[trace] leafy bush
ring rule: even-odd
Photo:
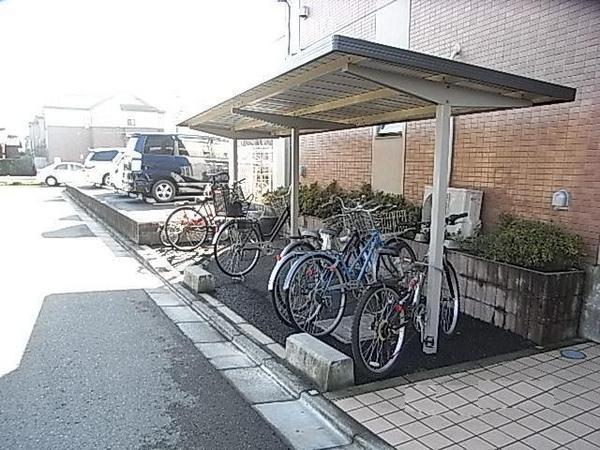
[[[393,206],[398,210],[406,210],[408,213],[409,220],[420,220],[420,208],[409,202],[401,195],[385,193],[380,191],[373,192],[370,185],[366,184],[362,185],[359,189],[349,190],[343,189],[335,180],[328,185],[322,188],[317,182],[306,185],[300,185],[299,190],[299,205],[301,214],[321,218],[326,218],[341,212],[341,207],[339,201],[331,202],[336,196],[342,198],[345,204],[350,204],[359,200],[363,202],[372,201],[376,204]],[[288,188],[280,188],[278,190],[265,194],[263,198],[264,202],[269,205],[276,203],[278,198],[285,194]]]
[[[461,248],[469,253],[499,262],[503,262],[531,269],[543,271],[562,271],[581,267],[582,259],[584,255],[584,245],[582,237],[564,230],[555,224],[532,220],[523,219],[508,215],[503,215],[497,229],[462,241]]]
[[[0,159],[0,176],[4,175],[19,176],[28,176],[35,175],[36,171],[32,157],[28,155],[18,158]]]

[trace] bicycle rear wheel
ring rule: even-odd
[[[407,327],[410,321],[408,311],[400,293],[394,286],[383,282],[373,286],[366,291],[356,307],[352,327],[352,350],[355,363],[358,371],[376,378],[384,377],[392,372],[396,366],[407,331]]]
[[[202,245],[206,241],[208,233],[208,222],[205,216],[195,208],[190,206],[183,206],[173,211],[166,220],[164,228],[166,233],[167,240],[174,248],[184,251],[191,251],[196,249]]]
[[[260,253],[260,249],[258,244],[261,240],[257,230],[252,221],[241,219],[235,219],[228,222],[221,227],[216,237],[213,252],[216,264],[222,272],[231,277],[240,277],[245,275],[251,271],[257,264]]]
[[[346,293],[344,287],[345,278],[335,263],[335,259],[324,255],[313,255],[299,262],[288,275],[290,279],[287,302],[289,315],[297,328],[314,336],[322,337],[328,335],[339,325],[345,309],[346,301]]]

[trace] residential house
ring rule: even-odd
[[[164,132],[164,111],[132,95],[116,95],[99,101],[82,98],[71,98],[43,107],[43,114],[30,123],[30,143],[38,148],[36,154],[45,154],[50,162],[58,158],[67,161],[83,161],[90,148],[115,146],[122,147],[126,144],[127,134],[135,132]]]

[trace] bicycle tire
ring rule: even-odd
[[[412,265],[416,260],[416,254],[410,245],[404,240],[398,237],[391,237],[384,242],[384,248],[392,248],[399,253],[397,257],[389,255],[380,255],[380,261],[385,269],[391,276],[396,278],[404,276],[410,265]],[[397,266],[401,264],[400,271]],[[379,273],[381,267],[377,268]]]
[[[337,266],[335,258],[329,255],[321,254],[304,256],[296,261],[287,276],[285,284],[288,287],[286,291],[288,312],[291,319],[298,329],[317,337],[323,337],[328,335],[336,329],[342,319],[345,310],[347,294],[343,286],[346,279]],[[339,303],[337,307],[328,308],[326,304],[323,309],[323,299],[309,298],[310,304],[301,297],[303,292],[299,287],[300,281],[309,281],[315,277],[315,273],[311,273],[303,267],[318,260],[322,261],[322,266],[316,269],[316,273],[325,267],[333,273],[329,280],[335,280],[341,287],[339,291]],[[329,309],[335,314],[320,315],[321,311]],[[309,318],[303,315],[308,306]]]
[[[396,369],[404,342],[410,339],[406,336],[411,327],[411,322],[400,293],[396,286],[390,283],[380,282],[367,289],[357,304],[353,318],[351,336],[352,353],[356,369],[358,373],[367,375],[372,378],[377,379],[386,377]],[[390,340],[391,344],[386,351],[389,356],[385,361],[374,361],[372,355],[364,355],[368,350],[363,351],[363,343],[369,340],[362,337],[369,337],[370,332],[374,333],[372,341],[377,341],[370,348],[380,342],[382,352],[387,340]],[[384,311],[386,318],[376,323],[368,314],[374,312],[367,309],[375,297],[386,293],[394,298],[386,298],[381,300],[382,308],[390,307],[390,311]],[[396,334],[393,330],[396,325],[398,329],[397,340],[394,344],[390,339]],[[395,310],[396,305],[401,305],[401,309]],[[395,325],[392,320],[397,321]]]
[[[316,250],[309,242],[298,242],[287,251],[285,256],[274,266],[269,282],[269,289],[271,301],[276,314],[280,321],[289,327],[296,327],[289,315],[289,307],[287,304],[287,296],[283,288],[286,276],[295,261],[295,259],[303,255],[303,252]]]
[[[448,309],[444,310],[444,304],[446,300],[443,296],[440,306],[440,316],[439,325],[444,336],[448,337],[452,336],[456,328],[456,327],[460,313],[460,291],[458,281],[458,277],[456,271],[450,262],[446,261],[444,265],[444,274],[448,287],[449,293],[452,297],[448,302]],[[452,318],[449,325],[445,326],[443,321],[445,310],[452,314]],[[443,288],[442,290],[442,296],[444,295]]]
[[[191,206],[183,206],[176,209],[167,217],[164,227],[167,239],[171,246],[178,250],[185,251],[194,251],[206,242],[208,234],[208,220],[205,215],[198,211],[198,209]],[[180,218],[181,213],[185,214]]]
[[[234,219],[222,225],[217,234],[213,247],[213,256],[218,267],[222,272],[231,277],[241,277],[253,270],[257,263],[260,255],[260,249],[244,250],[248,242],[256,243],[261,242],[261,238],[253,222],[245,219]],[[235,245],[234,252],[241,252],[243,257],[243,253],[251,252],[250,264],[242,270],[234,271],[232,266],[228,268],[223,257],[224,251],[231,247],[231,245]],[[226,245],[229,237],[238,241],[234,244]],[[244,237],[240,239],[240,230],[245,230],[242,234]]]

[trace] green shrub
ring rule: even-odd
[[[15,176],[31,176],[36,174],[36,171],[32,157],[28,155],[17,158],[0,159],[0,176],[6,175]]]
[[[321,218],[326,218],[341,212],[341,207],[339,201],[331,202],[336,196],[342,198],[345,204],[350,204],[360,200],[364,202],[370,201],[374,201],[374,204],[394,206],[398,210],[406,210],[408,213],[409,220],[420,221],[420,208],[409,202],[401,195],[385,193],[380,191],[373,192],[370,185],[366,184],[362,185],[359,189],[348,190],[343,188],[335,181],[322,188],[317,182],[306,185],[300,185],[299,190],[299,205],[301,214]],[[266,204],[273,205],[279,197],[287,192],[287,188],[281,188],[273,192],[270,192],[264,195],[263,199]]]
[[[461,244],[461,248],[469,253],[499,262],[503,262],[536,270],[545,271],[560,271],[580,268],[584,254],[584,244],[581,236],[566,231],[555,224],[503,215],[498,228],[490,232],[481,234],[473,238],[465,239]]]

